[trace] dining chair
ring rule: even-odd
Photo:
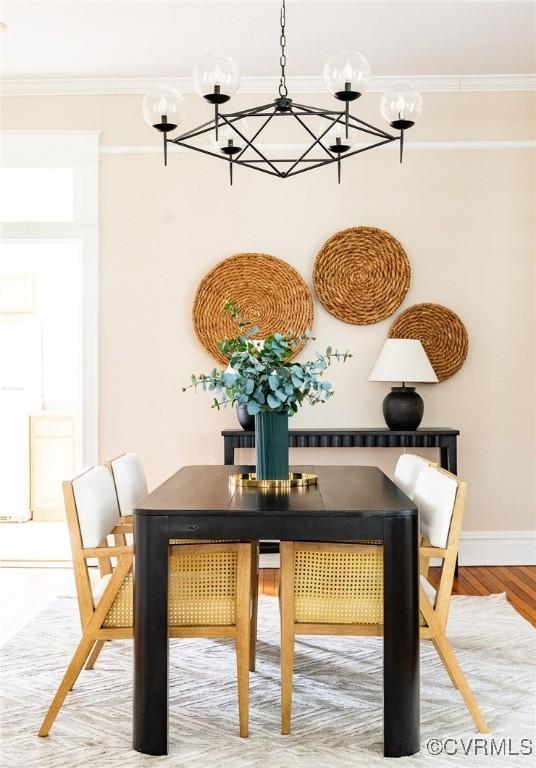
[[[140,457],[134,453],[125,453],[105,463],[113,477],[120,512],[122,519],[132,521],[132,515],[135,504],[147,495],[148,489],[144,467]],[[251,571],[251,597],[252,601],[251,622],[250,658],[250,671],[255,671],[256,657],[257,615],[258,611],[259,549],[258,542],[252,542],[251,553],[252,558]],[[187,540],[171,539],[169,544],[178,545],[184,544],[191,545],[197,544],[196,540]],[[224,540],[212,540],[204,543],[224,543]],[[105,563],[104,568],[110,567]]]
[[[281,618],[281,679],[282,699],[281,730],[283,734],[290,734],[294,651],[295,635],[328,635],[381,636],[383,632],[383,549],[381,542],[372,544],[297,542],[281,542],[281,577],[280,596]],[[421,529],[426,542],[424,549],[427,556],[439,557],[442,561],[439,584],[433,604],[428,598],[421,579],[419,586],[420,624],[420,638],[431,640],[454,685],[459,690],[479,732],[486,733],[488,728],[445,634],[467,486],[455,476],[442,469],[426,467],[420,472],[415,488],[415,500],[420,512]]]
[[[133,613],[134,547],[130,545],[109,545],[108,537],[123,536],[132,530],[132,525],[122,523],[113,478],[105,467],[93,467],[72,480],[63,483],[67,521],[72,551],[75,578],[82,629],[82,636],[39,730],[39,736],[47,736],[68,693],[74,685],[86,660],[99,651],[105,641],[133,638]],[[191,542],[169,547],[169,590],[168,609],[170,638],[189,637],[230,637],[235,639],[236,646],[240,736],[248,736],[251,586],[252,543],[237,542]],[[92,590],[87,559],[106,559],[112,563],[112,569]]]

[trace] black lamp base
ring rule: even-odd
[[[388,427],[392,430],[400,430],[411,431],[416,430],[421,422],[424,411],[424,404],[422,399],[419,394],[415,391],[415,387],[411,387],[402,386],[392,388],[390,393],[385,398],[383,402],[383,414]]]

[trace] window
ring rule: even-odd
[[[74,220],[74,168],[4,168],[0,168],[0,222],[68,222]]]

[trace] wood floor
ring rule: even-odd
[[[536,626],[536,566],[502,566],[486,567],[460,567],[458,578],[454,580],[453,594],[464,595],[486,595],[505,592],[509,601],[519,613]],[[261,569],[260,574],[260,582],[259,587],[261,594],[273,596],[277,595],[279,583],[279,569]],[[437,583],[439,568],[430,568],[430,581],[435,587]]]

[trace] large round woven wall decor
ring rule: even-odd
[[[462,366],[467,356],[469,341],[467,330],[458,315],[450,309],[442,305],[429,303],[421,303],[410,307],[395,319],[389,331],[389,338],[405,338],[420,339],[440,382],[446,380],[457,372]]]
[[[402,302],[409,288],[411,271],[408,258],[402,246],[389,232],[373,227],[355,227],[340,231],[328,239],[316,257],[313,274],[313,280],[318,299],[327,311],[342,321],[357,325],[365,325],[379,322],[393,314]]]
[[[270,333],[293,331],[300,334],[311,328],[313,319],[313,302],[311,292],[305,281],[291,265],[271,255],[259,253],[239,253],[220,262],[203,277],[196,291],[193,307],[193,321],[196,334],[200,342],[211,355],[223,364],[227,362],[216,346],[218,340],[237,336],[237,326],[223,309],[225,302],[231,301],[237,304],[243,317],[259,328],[258,338],[263,338]]]

